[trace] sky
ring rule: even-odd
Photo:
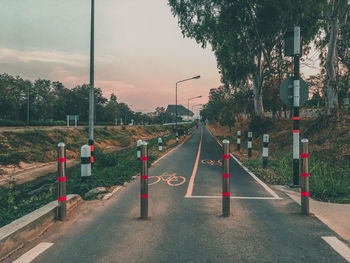
[[[178,87],[178,103],[187,107],[188,98],[201,95],[204,97],[191,101],[192,105],[208,102],[209,89],[220,86],[220,78],[213,53],[210,48],[204,49],[192,39],[183,38],[181,31],[177,24],[177,19],[173,17],[166,0],[105,0],[101,1],[95,0],[95,86],[101,88],[105,97],[109,98],[111,93],[115,93],[119,101],[131,105],[132,110],[146,112],[154,111],[157,106],[165,107],[169,104],[175,104],[175,82],[201,74],[201,79],[181,83]],[[59,0],[0,0],[0,71],[32,80],[43,78],[61,82],[69,88],[89,82],[90,22],[90,0]]]
[[[220,76],[217,69],[216,60],[210,46],[204,49],[192,39],[184,38],[177,24],[177,18],[173,17],[166,0],[95,0],[95,86],[101,88],[105,97],[109,98],[111,93],[116,94],[119,102],[125,102],[135,111],[150,112],[159,106],[165,107],[169,104],[175,104],[175,82],[201,74],[201,79],[180,83],[178,87],[178,103],[187,107],[188,99],[200,95],[204,97],[191,101],[190,111],[194,105],[208,102],[209,89],[220,87]],[[62,82],[66,87],[70,88],[89,82],[90,26],[90,0],[0,0],[0,73],[6,72],[12,75],[18,75],[23,78],[33,80],[41,78]],[[316,58],[313,69],[301,65],[301,71],[307,75],[317,73],[318,63]],[[195,107],[197,113],[201,107]]]

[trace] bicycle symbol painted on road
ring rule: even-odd
[[[217,161],[207,159],[203,159],[202,161],[201,159],[201,163],[205,165],[216,166],[222,166],[222,162],[221,160],[217,160]]]
[[[161,181],[167,182],[166,183],[170,186],[179,186],[185,183],[186,181],[186,179],[182,176],[176,176],[176,174],[168,174],[166,173],[159,176],[149,176],[148,179],[148,186],[156,184]]]

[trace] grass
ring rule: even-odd
[[[332,162],[321,160],[316,153],[311,152],[309,162],[310,182],[310,196],[315,199],[326,202],[345,203],[350,203],[350,167],[342,167]],[[278,151],[270,154],[267,169],[262,169],[262,158],[259,157],[245,161],[243,164],[268,183],[273,184],[286,185],[291,183],[293,179],[292,176],[292,152],[284,152]]]
[[[19,165],[21,161],[27,163],[36,162],[44,163],[56,160],[56,149],[59,142],[65,142],[67,146],[67,158],[69,159],[78,157],[80,152],[80,147],[87,142],[88,132],[88,128],[84,129],[57,129],[48,131],[42,130],[32,130],[17,132],[4,132],[0,133],[0,165]],[[95,129],[95,143],[98,148],[101,144],[108,145],[116,145],[122,147],[126,147],[135,143],[136,139],[145,136],[149,137],[167,131],[171,128],[157,125],[156,126],[136,127],[123,127],[126,129],[121,129],[118,127],[104,127]]]

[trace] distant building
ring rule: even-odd
[[[194,113],[183,106],[181,105],[177,105],[177,113],[179,117],[180,117],[184,120],[189,120],[193,118],[194,114]],[[172,115],[176,115],[176,105],[168,105],[166,112]]]

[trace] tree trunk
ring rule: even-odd
[[[262,94],[262,84],[260,80],[260,77],[256,75],[254,75],[253,78],[253,85],[254,103],[254,110],[255,116],[258,116],[263,117],[264,111],[263,107]]]
[[[338,106],[339,106],[338,101],[338,93],[336,79],[336,58],[337,60],[336,53],[336,48],[338,36],[339,26],[338,15],[339,11],[335,11],[330,26],[330,37],[328,45],[328,52],[326,61],[325,66],[327,72],[326,81],[327,106],[328,112],[332,111],[337,110]]]

